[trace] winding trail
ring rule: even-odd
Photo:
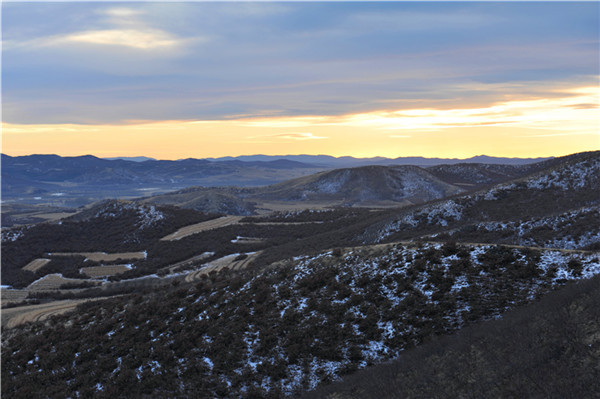
[[[54,315],[63,314],[73,310],[80,304],[86,302],[99,299],[83,299],[79,300],[68,300],[56,301],[44,304],[23,306],[5,309],[2,310],[2,316],[1,316],[3,328],[12,328],[25,323],[40,321],[44,320]]]

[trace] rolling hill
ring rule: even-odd
[[[249,203],[256,198],[301,201],[349,199],[357,204],[389,198],[413,204],[392,208],[337,207],[228,218],[172,206],[155,204],[145,201],[105,201],[60,221],[6,229],[2,233],[2,283],[19,289],[2,290],[17,306],[9,315],[21,314],[17,320],[41,320],[3,329],[2,395],[17,397],[79,395],[101,397],[196,397],[280,397],[303,393],[377,364],[399,358],[428,342],[441,342],[437,348],[416,356],[428,365],[442,360],[444,367],[431,369],[431,378],[444,378],[456,371],[457,381],[470,381],[471,369],[464,370],[451,361],[458,358],[481,366],[481,378],[505,378],[524,392],[540,393],[530,379],[511,380],[509,369],[494,369],[494,357],[470,356],[486,345],[461,349],[437,339],[521,308],[525,314],[520,320],[533,319],[525,306],[572,282],[600,275],[600,194],[600,151],[553,159],[534,165],[506,167],[483,165],[444,166],[431,169],[415,167],[366,167],[329,171],[265,187],[221,189],[226,194]],[[556,370],[569,370],[569,365],[592,357],[598,346],[596,335],[560,335],[529,358],[538,363],[533,381],[548,381]],[[431,397],[433,385],[406,378],[411,397]],[[519,322],[502,327],[516,335],[541,337]],[[567,376],[585,397],[590,373]],[[66,300],[71,313],[51,317],[52,301]],[[187,201],[196,201],[201,187],[178,192]],[[80,270],[101,270],[117,270],[110,277],[85,275]],[[593,314],[587,305],[575,318],[580,321]],[[483,382],[473,388],[508,392]],[[447,387],[461,394],[459,383]],[[180,239],[167,239],[185,230]],[[545,348],[550,348],[554,357],[549,359]],[[44,282],[46,290],[33,290]]]
[[[462,163],[466,160],[428,159],[417,157],[391,159],[379,157],[362,159],[349,157],[305,156],[286,156],[278,157],[261,155],[212,159],[185,159],[174,161],[157,160],[145,157],[101,159],[93,156],[63,157],[55,155],[34,155],[13,157],[2,153],[2,200],[6,203],[35,204],[69,207],[76,207],[89,204],[100,199],[111,198],[131,198],[173,191],[192,186],[212,187],[231,186],[264,186],[334,168],[373,165],[437,165],[445,163]],[[496,158],[483,156],[470,159],[492,163],[527,164],[537,161],[533,159]]]
[[[416,203],[446,197],[461,192],[461,189],[438,179],[423,169],[412,166],[365,166],[356,168],[329,171],[280,183],[262,188],[251,190],[250,198],[292,201],[312,200],[339,201],[346,205],[353,205],[367,202],[390,201],[401,203]]]
[[[326,171],[262,187],[235,187],[191,188],[142,199],[146,203],[170,204],[203,211],[228,210],[237,214],[246,215],[272,201],[283,204],[307,204],[307,208],[318,204],[325,207],[338,206],[387,207],[412,205],[452,196],[520,177],[544,167],[540,164],[524,165],[461,164],[457,165],[441,165],[429,168],[414,166],[366,166]],[[215,207],[211,198],[218,198],[223,204],[222,208]]]
[[[75,207],[89,204],[100,199],[109,198],[130,198],[142,195],[176,190],[195,185],[210,186],[235,185],[246,186],[269,184],[317,172],[324,168],[299,162],[282,159],[276,160],[244,162],[238,160],[215,162],[198,159],[186,159],[175,161],[162,161],[149,159],[142,161],[119,159],[101,159],[93,156],[63,157],[55,155],[37,155],[14,157],[2,154],[2,201],[7,202],[15,202],[27,204],[40,204]]]

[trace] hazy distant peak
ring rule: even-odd
[[[101,159],[112,160],[123,160],[137,162],[151,161],[155,161],[156,159],[154,158],[142,156],[139,156],[135,157],[111,157],[103,158]]]

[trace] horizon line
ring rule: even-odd
[[[140,158],[147,158],[147,160],[164,161],[177,161],[189,159],[202,160],[220,160],[228,158],[265,157],[275,158],[279,157],[283,158],[290,157],[327,157],[335,159],[351,158],[358,160],[367,160],[374,159],[393,160],[411,158],[419,158],[427,160],[443,159],[444,160],[469,160],[474,158],[485,157],[495,159],[542,159],[555,158],[588,152],[595,152],[600,150],[595,150],[581,151],[568,154],[558,155],[536,156],[523,157],[513,156],[490,155],[482,153],[465,157],[449,157],[437,156],[433,157],[420,155],[413,155],[393,157],[380,156],[360,157],[349,155],[336,156],[322,153],[318,154],[309,154],[305,153],[293,154],[267,154],[261,153],[237,155],[231,155],[208,157],[194,157],[174,158],[170,159],[166,158],[159,158],[143,155],[115,155],[101,156],[90,153],[75,155],[62,155],[55,153],[36,153],[13,155],[1,151],[2,156],[8,156],[14,158],[18,157],[39,156],[57,156],[63,158],[74,158],[90,156],[100,159],[110,160],[115,159]]]

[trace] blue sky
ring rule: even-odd
[[[151,121],[232,120],[251,117],[335,116],[382,111],[432,108],[440,110],[486,107],[502,102],[565,97],[576,87],[598,87],[599,65],[599,3],[517,2],[468,2],[282,3],[216,2],[164,3],[146,2],[122,3],[8,3],[2,3],[2,90],[3,122],[14,124],[77,124],[82,125],[127,124]]]

